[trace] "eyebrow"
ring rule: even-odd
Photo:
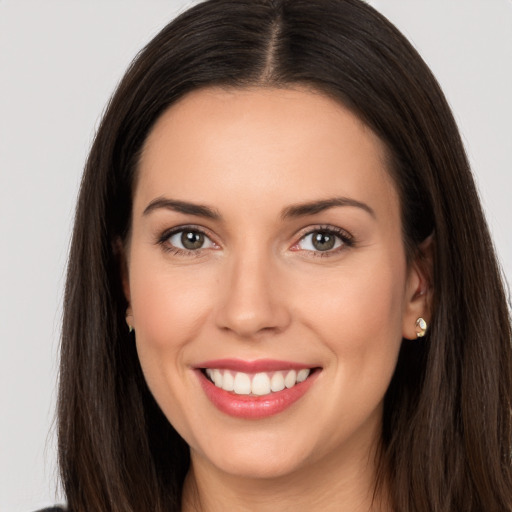
[[[282,215],[282,219],[290,218],[294,218],[311,215],[314,215],[334,207],[354,207],[359,208],[367,212],[374,218],[376,218],[375,211],[369,206],[367,204],[351,198],[343,197],[335,197],[328,199],[293,205],[288,207],[283,210]]]
[[[359,208],[365,211],[375,218],[376,216],[374,210],[366,204],[357,200],[345,197],[336,197],[328,199],[292,205],[283,210],[281,216],[283,219],[294,218],[317,214],[334,207],[354,207]],[[189,202],[159,197],[150,202],[143,212],[143,217],[158,209],[166,209],[186,214],[217,220],[222,218],[219,212],[215,209],[208,206]]]
[[[181,213],[218,220],[221,216],[218,211],[205,205],[197,204],[184,201],[175,200],[162,197],[159,197],[150,202],[143,212],[143,217],[158,209],[165,209],[175,211]]]

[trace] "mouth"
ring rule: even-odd
[[[301,398],[311,387],[321,371],[320,367],[310,367],[299,364],[275,361],[261,361],[248,362],[236,360],[219,360],[197,365],[196,371],[203,389],[210,401],[222,412],[232,416],[247,419],[257,419],[279,414]]]
[[[229,392],[240,395],[264,396],[283,391],[285,389],[290,389],[305,381],[315,369],[308,368],[281,370],[269,372],[248,373],[219,368],[202,368],[201,370],[206,377],[211,382],[217,387]]]

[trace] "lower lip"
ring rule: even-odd
[[[291,388],[263,396],[243,395],[238,395],[224,390],[216,386],[199,370],[197,371],[201,385],[205,393],[212,403],[222,412],[231,416],[246,419],[257,419],[266,418],[281,413],[301,398],[309,390],[319,373],[317,370],[304,381],[295,385]]]

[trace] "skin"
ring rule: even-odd
[[[146,141],[134,195],[132,227],[125,249],[124,289],[130,305],[126,321],[135,328],[138,354],[148,385],[167,418],[190,446],[192,465],[185,484],[183,510],[283,510],[361,511],[388,510],[384,493],[372,504],[375,479],[375,456],[380,437],[383,397],[393,374],[402,338],[415,339],[415,319],[428,313],[425,277],[416,263],[407,264],[402,237],[398,194],[385,163],[385,147],[376,135],[342,105],[312,90],[258,88],[235,90],[210,88],[193,92],[168,109],[157,122]],[[288,360],[322,368],[307,394],[286,410],[269,418],[250,420],[232,417],[220,412],[205,395],[192,368],[201,361],[220,358]],[[175,252],[181,237],[168,238],[170,228],[192,226],[209,236],[202,250]],[[311,243],[310,232],[330,228],[341,229],[352,237],[352,243],[341,243],[331,251],[318,251]],[[334,198],[349,198],[366,206],[335,206],[305,215],[283,216],[292,206]],[[213,219],[157,205],[144,212],[153,201],[164,198],[208,206],[220,216]]]

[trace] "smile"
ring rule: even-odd
[[[306,380],[310,374],[310,368],[304,368],[297,371],[293,369],[270,372],[261,372],[253,374],[228,370],[207,368],[204,372],[210,380],[218,387],[238,395],[248,395],[263,396],[282,391],[286,388],[289,389]]]
[[[260,361],[248,362],[237,360],[220,360],[201,364],[196,370],[202,388],[206,395],[216,408],[226,414],[244,419],[259,419],[275,415],[285,410],[305,395],[321,372],[321,368],[315,367],[307,367],[299,364],[274,361]]]

